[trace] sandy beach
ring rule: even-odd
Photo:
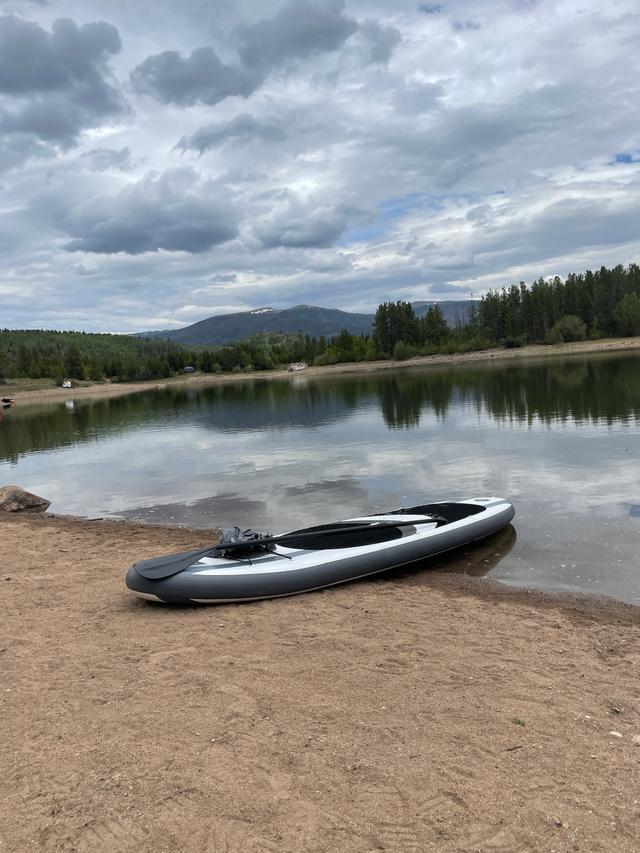
[[[187,375],[158,380],[130,383],[83,383],[72,389],[48,386],[46,380],[33,381],[34,387],[25,387],[25,383],[18,381],[2,386],[2,395],[15,398],[16,405],[37,405],[62,401],[72,398],[76,400],[114,398],[128,394],[165,388],[169,386],[204,386],[228,382],[249,381],[257,379],[281,379],[299,375],[310,376],[376,372],[381,370],[464,364],[468,363],[577,355],[583,353],[604,353],[622,351],[640,350],[640,337],[631,337],[579,342],[552,346],[534,345],[512,349],[496,348],[466,353],[421,356],[405,361],[388,360],[384,361],[347,363],[306,368],[302,374],[293,374],[285,370],[256,371],[239,374],[205,374]]]
[[[1,517],[3,616],[0,626],[2,737],[0,741],[0,851],[272,851],[443,851],[453,853],[542,851],[637,852],[640,827],[638,784],[640,761],[640,609],[603,599],[559,596],[502,587],[482,578],[432,571],[395,573],[317,593],[247,605],[172,608],[136,600],[122,584],[126,568],[135,559],[207,544],[212,532],[24,514]]]

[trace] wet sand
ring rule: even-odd
[[[19,382],[2,386],[2,397],[11,396],[19,405],[35,405],[64,401],[71,398],[75,400],[112,398],[139,392],[178,386],[204,386],[228,382],[251,381],[257,379],[276,379],[350,373],[369,373],[381,370],[450,365],[501,360],[514,360],[530,358],[567,356],[577,354],[640,350],[640,337],[578,342],[552,346],[534,345],[513,349],[496,348],[487,350],[447,355],[420,356],[406,361],[387,360],[383,361],[347,363],[306,368],[303,372],[293,373],[286,370],[256,371],[240,374],[204,374],[186,375],[159,380],[130,383],[84,383],[72,389],[64,389],[60,387],[38,387],[27,390]]]
[[[640,609],[605,599],[548,595],[503,587],[482,578],[430,571],[395,573],[303,596],[246,605],[172,608],[136,600],[122,585],[127,566],[138,558],[207,544],[212,532],[45,516],[1,516],[3,616],[1,623],[0,851],[281,851],[443,851],[447,853],[544,851],[637,852],[640,833],[639,777],[640,695]]]

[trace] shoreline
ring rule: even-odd
[[[427,566],[416,570],[402,566],[395,569],[389,569],[368,578],[349,581],[319,590],[330,591],[338,587],[357,587],[358,583],[377,582],[383,577],[397,578],[422,574],[431,581],[435,578],[435,586],[447,590],[453,594],[470,595],[489,600],[497,598],[506,601],[525,601],[533,606],[567,609],[576,612],[588,613],[595,618],[601,615],[624,621],[628,618],[640,627],[640,605],[602,593],[583,591],[569,591],[503,582],[473,570],[466,571],[460,567],[466,559],[468,551],[482,548],[483,544],[498,538],[503,531],[447,552],[435,555],[426,561],[434,566],[434,572]],[[217,542],[223,529],[215,527],[199,527],[185,523],[171,524],[161,521],[131,519],[114,516],[87,517],[73,514],[56,513],[46,510],[40,513],[23,512],[9,513],[0,511],[0,523],[29,517],[51,520],[64,526],[76,527],[79,533],[91,531],[96,526],[111,526],[122,530],[125,536],[133,530],[136,534],[148,531],[160,531],[160,536],[172,540],[174,533],[177,543],[190,536],[196,544],[188,547],[200,548]],[[237,606],[254,603],[280,599],[259,599],[253,602],[239,602]],[[303,596],[309,593],[295,593],[282,598]],[[490,562],[483,556],[484,563]]]
[[[341,587],[356,587],[360,583],[378,583],[386,577],[394,579],[423,575],[438,588],[447,589],[451,594],[472,595],[483,599],[524,600],[533,606],[558,608],[589,614],[594,618],[600,616],[626,621],[625,616],[640,627],[640,606],[602,593],[546,589],[540,586],[528,586],[504,582],[474,571],[466,572],[460,568],[461,556],[502,535],[502,531],[447,552],[435,555],[426,561],[435,566],[434,572],[428,566],[418,569],[402,566],[360,579],[349,581],[306,593],[295,593],[281,598],[296,598],[317,592],[331,591]],[[149,531],[159,531],[160,536],[170,541],[175,537],[177,546],[188,536],[196,543],[193,547],[200,548],[217,542],[223,529],[215,527],[199,527],[188,524],[169,524],[161,521],[135,520],[114,516],[89,517],[46,511],[40,512],[0,512],[0,524],[28,518],[50,520],[65,527],[76,528],[78,533],[89,532],[102,525],[122,530],[124,537],[132,532],[136,535]],[[232,602],[233,607],[279,600],[274,598],[243,602]],[[446,565],[452,564],[448,571]],[[175,605],[160,605],[170,607]]]
[[[640,351],[640,337],[618,338],[560,344],[551,346],[539,344],[510,349],[499,348],[461,353],[420,356],[404,361],[387,360],[371,362],[354,362],[320,366],[311,366],[302,371],[293,373],[286,370],[254,371],[240,374],[196,374],[129,383],[106,383],[86,384],[70,389],[58,387],[48,387],[26,390],[20,388],[20,384],[0,386],[2,396],[12,396],[17,405],[37,405],[68,400],[95,400],[115,398],[131,394],[171,388],[208,386],[231,382],[248,382],[260,380],[370,373],[392,369],[403,369],[454,366],[459,364],[484,363],[587,354]]]
[[[637,794],[632,784],[640,752],[640,709],[637,702],[637,666],[640,659],[640,608],[607,599],[511,588],[483,578],[427,570],[387,574],[307,594],[252,603],[194,607],[160,605],[137,599],[124,588],[124,572],[136,559],[203,546],[211,541],[211,531],[44,515],[2,514],[4,614],[0,630],[0,653],[4,677],[0,791],[6,814],[0,833],[5,849],[171,851],[193,853],[211,849],[361,853],[365,850],[548,850],[634,853],[637,849]]]

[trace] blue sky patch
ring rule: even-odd
[[[638,152],[632,153],[623,152],[615,155],[613,162],[615,164],[621,163],[624,164],[629,164],[637,162],[640,162],[640,157]]]
[[[375,220],[362,226],[355,226],[349,229],[340,241],[339,245],[347,245],[352,243],[374,241],[383,238],[394,223],[402,218],[410,211],[428,205],[427,197],[419,193],[410,193],[405,195],[386,199],[378,204],[378,213]]]

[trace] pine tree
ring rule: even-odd
[[[446,339],[449,333],[449,328],[443,313],[442,308],[438,305],[430,306],[424,318],[423,324],[424,334],[424,340],[429,344],[440,344]]]
[[[79,348],[76,344],[71,344],[66,351],[64,359],[64,372],[69,379],[84,379],[84,369],[81,354]]]
[[[620,333],[624,335],[640,335],[640,296],[636,293],[628,293],[621,299],[614,312],[614,317],[619,329]]]

